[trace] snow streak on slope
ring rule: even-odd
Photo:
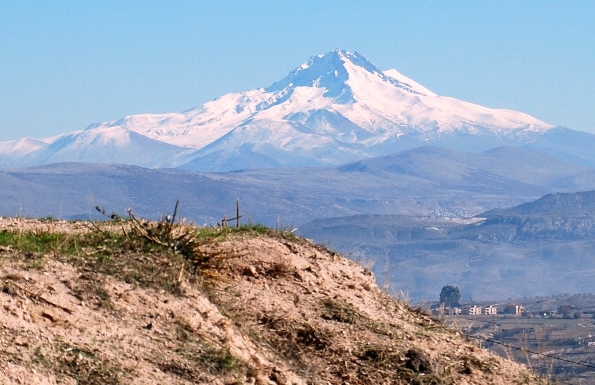
[[[291,72],[283,79],[267,88],[229,94],[196,108],[180,113],[132,115],[117,121],[92,125],[84,130],[48,140],[28,143],[21,151],[13,142],[0,144],[0,166],[18,165],[64,161],[122,162],[153,167],[175,167],[182,164],[188,169],[218,171],[250,167],[273,167],[334,164],[394,152],[401,149],[415,147],[428,141],[440,141],[446,133],[452,141],[453,135],[480,136],[498,140],[504,137],[511,139],[548,131],[552,126],[522,113],[506,110],[496,110],[438,95],[394,70],[383,72],[361,55],[341,50],[336,50],[324,55],[315,56]],[[485,143],[483,149],[506,143]],[[149,145],[152,156],[148,156],[145,145]],[[473,147],[467,143],[458,147]],[[101,139],[88,139],[94,135]]]

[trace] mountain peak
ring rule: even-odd
[[[343,50],[335,50],[325,54],[313,56],[307,61],[289,73],[285,78],[266,89],[267,92],[277,92],[298,87],[322,87],[326,89],[324,96],[335,98],[344,95],[346,100],[351,100],[351,94],[346,85],[349,75],[345,67],[345,64],[351,54]]]
[[[353,53],[343,49],[336,49],[330,52],[313,56],[307,61],[292,71],[283,79],[267,88],[266,92],[279,92],[297,87],[317,87],[326,89],[324,97],[336,98],[339,103],[348,103],[353,101],[353,86],[347,83],[357,74],[368,77],[364,82],[368,83],[372,79],[414,94],[429,95],[435,95],[434,93],[394,70],[384,72],[362,55],[357,52]]]
[[[295,74],[307,70],[319,72],[326,70],[337,70],[344,67],[349,63],[352,65],[363,68],[370,73],[381,73],[380,69],[358,52],[352,53],[343,49],[336,49],[325,54],[321,54],[310,57],[310,59],[289,74]]]
[[[347,99],[351,99],[351,94],[346,83],[351,75],[349,69],[355,67],[360,68],[372,74],[379,74],[384,77],[381,70],[363,56],[357,52],[353,53],[345,50],[336,49],[330,52],[313,56],[307,61],[289,73],[285,78],[266,89],[267,92],[277,92],[288,88],[303,87],[322,87],[326,88],[325,97],[333,97],[343,96]]]

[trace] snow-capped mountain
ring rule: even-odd
[[[503,145],[527,145],[585,162],[595,164],[593,146],[595,135],[585,134],[591,147],[577,150],[573,147],[552,149],[551,133],[559,133],[559,129],[523,113],[509,110],[496,110],[436,94],[394,70],[382,71],[360,54],[337,49],[324,55],[315,56],[291,72],[283,79],[266,88],[228,94],[201,106],[181,113],[132,115],[117,121],[91,125],[87,129],[48,139],[0,143],[0,166],[9,167],[67,161],[122,163],[153,167],[179,167],[190,170],[221,171],[247,168],[333,165],[429,144],[467,150],[483,150]]]
[[[178,158],[182,157],[188,150],[160,141],[152,139],[121,127],[99,127],[73,132],[50,139],[42,140],[23,139],[15,141],[0,143],[0,162],[8,167],[40,165],[63,162],[110,163],[130,164],[149,167],[169,167],[176,164]]]

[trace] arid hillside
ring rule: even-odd
[[[113,221],[104,223],[44,221],[5,218],[0,220],[0,384],[334,384],[547,384],[522,366],[484,351],[457,333],[446,329],[423,313],[389,296],[378,287],[370,271],[339,255],[289,233],[277,232],[256,226],[228,229],[201,228],[173,222]]]

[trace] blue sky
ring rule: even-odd
[[[314,55],[340,48],[358,52],[383,69],[394,68],[437,93],[496,108],[508,108],[525,112],[549,123],[595,133],[595,1],[379,1],[85,1],[23,1],[0,1],[0,140],[50,136],[81,129],[94,122],[114,120],[130,114],[176,112],[194,107],[227,93],[268,86]]]

